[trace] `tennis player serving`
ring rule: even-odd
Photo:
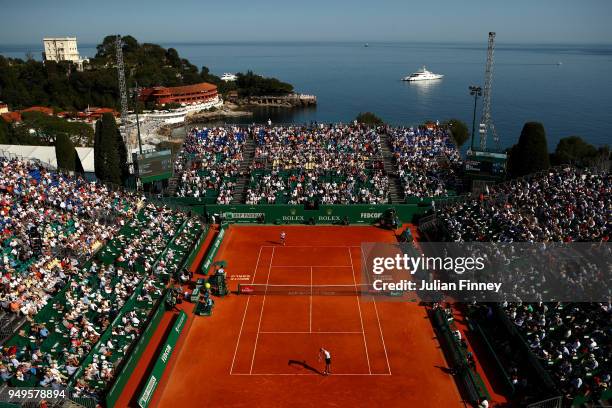
[[[319,353],[319,361],[321,361],[324,357],[326,366],[323,375],[327,375],[331,374],[331,353],[327,350],[325,348],[321,347]]]

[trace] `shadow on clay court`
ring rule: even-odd
[[[322,372],[315,368],[309,365],[304,361],[293,360],[289,360],[287,365],[294,366],[299,366],[305,369],[313,372],[319,375],[324,375]]]

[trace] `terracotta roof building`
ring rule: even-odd
[[[34,106],[18,111],[11,111],[0,113],[0,115],[4,121],[8,123],[15,122],[22,122],[22,113],[35,112],[40,112],[47,115],[53,115],[53,109],[51,108],[40,106]]]
[[[200,103],[204,103],[218,98],[217,86],[209,83],[200,83],[192,85],[173,87],[154,87],[141,90],[140,95],[140,100],[144,102],[152,102],[158,105],[163,105],[169,103],[189,104]]]
[[[46,114],[52,116],[54,113],[52,108],[40,106],[33,106],[28,108],[27,108],[20,111],[20,113],[33,112],[38,112]]]
[[[22,118],[20,113],[18,112],[7,112],[0,114],[0,115],[4,121],[8,123],[17,122],[21,122]]]

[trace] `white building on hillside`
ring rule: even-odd
[[[77,46],[77,37],[59,37],[57,38],[44,38],[43,41],[44,46],[43,59],[46,61],[71,61],[78,65],[79,70],[82,70],[83,62],[86,61],[80,57]]]

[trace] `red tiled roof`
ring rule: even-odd
[[[53,109],[51,108],[39,106],[34,106],[27,108],[20,111],[21,113],[28,112],[39,112],[44,113],[48,115],[53,115]]]
[[[6,122],[8,123],[15,122],[20,122],[22,119],[21,114],[18,112],[7,112],[9,113],[5,113],[1,114],[2,119]]]
[[[217,87],[213,84],[207,83],[202,83],[184,86],[170,87],[162,87],[160,86],[156,87],[146,88],[141,91],[141,96],[147,96],[152,94],[175,95],[188,94],[201,92],[205,92],[216,91]]]
[[[114,109],[110,108],[95,108],[91,110],[87,113],[93,114],[97,114],[112,113],[114,114],[117,113]]]
[[[174,94],[181,94],[188,93],[205,92],[212,91],[218,89],[215,85],[208,83],[202,83],[184,86],[173,87],[167,88]]]

